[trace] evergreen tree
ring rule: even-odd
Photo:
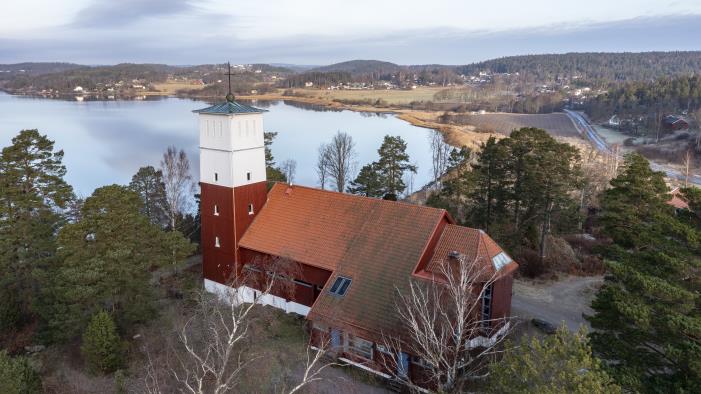
[[[469,160],[471,153],[468,148],[463,147],[459,150],[454,148],[451,152],[448,158],[448,171],[441,183],[440,190],[432,192],[427,198],[426,205],[447,210],[451,215],[455,219],[460,223],[467,223],[465,205],[467,204],[466,200],[473,189],[474,173],[470,171],[470,165]]]
[[[42,388],[41,378],[37,372],[32,367],[26,358],[21,356],[15,357],[11,357],[4,351],[0,351],[0,393],[9,394],[27,394],[40,393]]]
[[[658,226],[660,221],[671,223],[673,208],[665,203],[669,196],[663,173],[652,171],[647,160],[641,154],[632,154],[626,157],[622,173],[610,182],[612,187],[604,192],[600,199],[602,208],[601,222],[607,235],[611,236],[616,244],[626,248],[646,244],[651,241],[644,239],[652,235],[655,239],[664,235]]]
[[[558,329],[555,335],[540,339],[534,337],[507,351],[502,360],[493,363],[490,367],[490,376],[487,388],[490,393],[521,393],[558,394],[562,393],[583,394],[598,394],[621,393],[621,388],[617,386],[603,369],[598,359],[593,356],[584,329],[573,335],[564,325]]]
[[[268,182],[286,182],[287,180],[284,173],[277,167],[272,153],[271,146],[275,137],[277,136],[277,132],[264,132],[265,157],[266,167],[266,177]]]
[[[472,166],[473,170],[472,177],[473,181],[471,197],[472,205],[470,223],[488,232],[495,218],[504,217],[508,193],[509,181],[507,177],[507,166],[511,159],[510,153],[504,144],[499,144],[494,137],[490,137],[484,145],[478,155],[477,162]]]
[[[124,347],[120,338],[117,332],[116,326],[110,315],[105,311],[98,311],[92,318],[83,335],[82,341],[81,352],[89,370],[94,373],[109,373],[121,368],[124,364]]]
[[[138,194],[142,202],[141,212],[149,219],[151,223],[164,227],[168,226],[168,218],[166,194],[162,171],[158,170],[151,166],[141,167],[133,177],[129,185],[130,189]]]
[[[577,149],[568,144],[558,142],[543,130],[535,128],[522,128],[511,133],[510,137],[497,141],[491,138],[485,143],[473,167],[471,185],[472,189],[467,200],[470,206],[466,209],[469,213],[468,224],[486,230],[504,244],[511,247],[524,246],[539,250],[541,261],[546,257],[546,238],[551,232],[569,230],[578,222],[576,218],[576,206],[569,192],[577,188],[581,180],[580,159]]]
[[[593,348],[603,358],[611,361],[610,370],[615,379],[624,387],[640,392],[695,392],[701,385],[701,347],[698,340],[701,336],[701,288],[699,251],[701,247],[701,232],[684,217],[675,215],[673,208],[664,202],[669,198],[662,173],[651,170],[647,161],[638,154],[630,154],[625,160],[623,172],[611,182],[611,188],[603,193],[601,200],[601,217],[604,233],[615,242],[603,252],[610,272],[592,304],[595,313],[589,319],[595,331],[591,335]]]
[[[62,227],[58,237],[59,262],[51,273],[51,281],[47,284],[44,295],[46,306],[43,310],[44,328],[47,339],[57,341],[67,340],[77,336],[93,314],[102,309],[108,309],[122,327],[146,320],[153,315],[153,288],[150,283],[151,271],[155,268],[185,257],[193,250],[193,246],[177,231],[165,232],[140,213],[141,201],[137,194],[122,186],[112,185],[96,189],[92,196],[85,200],[80,220]]]
[[[394,137],[386,135],[381,146],[378,151],[380,159],[377,163],[377,167],[385,183],[384,191],[386,195],[394,196],[398,196],[406,189],[406,185],[404,184],[403,177],[406,171],[416,173],[417,169],[416,166],[410,164],[409,160],[409,156],[406,152],[406,142],[399,136]]]
[[[5,307],[20,312],[14,315],[17,319],[14,323],[30,317],[39,287],[36,282],[37,275],[44,271],[55,253],[55,230],[62,224],[63,218],[60,211],[68,206],[73,197],[72,188],[63,180],[66,170],[62,163],[63,151],[54,151],[54,143],[36,130],[22,130],[12,141],[12,145],[4,148],[0,154],[0,288],[4,289],[1,295],[0,303],[20,303],[15,307]],[[5,313],[2,319],[7,319],[9,315]]]
[[[470,149],[463,145],[459,150],[457,148],[453,148],[450,153],[448,157],[447,165],[449,170],[454,170],[463,167],[465,167],[471,155]]]
[[[372,163],[366,165],[361,168],[358,175],[355,180],[351,181],[348,191],[348,193],[362,195],[368,197],[381,197],[385,194],[384,189],[385,183],[379,171],[377,163]]]

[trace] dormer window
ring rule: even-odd
[[[217,205],[214,205],[214,213],[212,213],[216,216],[219,216],[219,210]]]
[[[246,177],[247,181],[250,181],[251,179],[251,172],[249,171],[247,172],[246,173]]]
[[[214,175],[214,180],[217,181],[218,181],[218,173],[215,172]]]
[[[251,203],[249,204],[248,205],[248,214],[250,215],[254,214],[254,208],[252,203]]]
[[[221,247],[219,237],[217,236],[215,236],[215,246],[216,248],[220,248]]]

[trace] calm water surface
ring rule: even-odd
[[[199,164],[197,116],[190,111],[209,105],[201,101],[173,98],[138,101],[70,101],[14,96],[0,92],[0,146],[6,146],[20,130],[37,128],[56,142],[56,148],[65,150],[66,178],[80,196],[89,196],[96,187],[114,183],[127,184],[138,168],[145,165],[157,165],[166,146],[173,145],[186,151],[192,162],[193,176],[197,177]],[[414,179],[414,190],[430,180],[431,158],[428,139],[429,131],[409,124],[391,115],[358,113],[350,111],[330,111],[308,106],[279,101],[275,102],[255,102],[251,104],[270,110],[264,116],[265,130],[279,132],[272,147],[277,164],[289,158],[297,161],[295,183],[310,186],[317,186],[315,168],[318,146],[323,142],[328,142],[338,130],[351,134],[356,144],[358,167],[377,159],[377,150],[385,134],[400,135],[406,141],[412,162],[418,165],[418,172]]]

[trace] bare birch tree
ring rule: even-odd
[[[339,131],[333,138],[331,142],[325,145],[325,153],[324,153],[327,169],[328,176],[337,191],[344,192],[352,177],[356,164],[354,160],[356,156],[355,145],[350,135],[344,132]]]
[[[322,143],[318,149],[318,155],[316,169],[317,174],[319,183],[321,189],[324,190],[329,176],[328,170],[329,166],[328,150],[327,145]]]
[[[440,185],[440,179],[446,171],[448,167],[449,158],[452,147],[448,144],[445,141],[442,133],[437,130],[433,130],[428,136],[432,154],[432,168],[434,185],[437,189]]]
[[[282,163],[280,168],[283,173],[286,177],[287,180],[289,184],[293,184],[296,171],[297,162],[292,159],[288,159],[283,162]]]
[[[169,369],[181,392],[196,394],[212,393],[217,394],[235,392],[241,375],[253,361],[258,359],[254,349],[248,349],[247,342],[254,333],[250,332],[250,324],[254,310],[267,299],[274,290],[284,289],[298,271],[298,266],[285,258],[277,258],[258,265],[254,264],[250,267],[249,274],[245,279],[233,282],[226,290],[214,295],[204,292],[199,293],[196,311],[177,329],[177,339],[172,346]],[[322,357],[325,350],[323,346],[313,350],[308,345],[306,361],[301,377],[288,392],[296,393],[310,383],[321,380],[321,372],[331,364],[326,363]],[[157,392],[159,386],[154,373],[148,373],[146,382],[150,392]],[[254,283],[257,293],[255,297],[251,297],[250,290],[239,285]]]
[[[467,381],[483,377],[486,372],[487,362],[491,355],[499,352],[499,345],[508,332],[511,326],[507,318],[494,319],[483,315],[483,304],[487,298],[491,300],[492,285],[496,277],[485,268],[493,263],[477,260],[469,260],[462,254],[441,266],[433,281],[415,279],[406,290],[397,289],[396,305],[401,321],[401,338],[391,334],[384,334],[385,362],[393,372],[393,377],[411,388],[420,388],[406,373],[406,361],[401,361],[402,353],[409,354],[419,358],[425,369],[425,376],[434,386],[438,392],[459,392]]]
[[[692,164],[693,156],[691,152],[691,149],[687,149],[685,155],[683,162],[685,169],[685,187],[688,187],[689,183],[690,176]]]
[[[176,224],[176,219],[190,208],[191,198],[194,193],[194,183],[190,171],[190,162],[184,150],[178,151],[175,146],[169,146],[163,156],[160,164],[163,175],[163,182],[165,186],[166,201],[171,230],[175,232]]]

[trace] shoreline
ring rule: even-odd
[[[436,119],[445,111],[414,110],[389,105],[385,107],[376,107],[369,105],[359,105],[349,104],[307,96],[288,96],[278,93],[267,93],[269,94],[241,95],[235,97],[242,100],[287,101],[318,106],[336,110],[345,110],[363,113],[391,114],[413,126],[437,131],[442,134],[446,143],[458,148],[465,146],[471,149],[476,149],[491,136],[504,137],[500,134],[488,132],[478,132],[474,126],[464,125],[454,125],[442,123]],[[14,96],[35,97],[50,99],[62,99],[84,97],[86,101],[115,101],[144,100],[162,98],[175,98],[208,101],[222,99],[218,96],[205,96],[176,94],[163,92],[145,92],[133,95],[115,95],[110,99],[97,95],[68,93],[64,94],[48,95],[36,93],[13,92],[0,89],[3,93]]]
[[[261,94],[259,95],[248,95],[236,96],[242,100],[287,101],[316,105],[328,108],[358,112],[391,114],[413,126],[437,131],[441,133],[448,144],[458,148],[465,146],[471,149],[477,148],[491,136],[499,138],[504,136],[496,133],[478,132],[474,126],[464,125],[453,125],[441,123],[436,119],[446,111],[417,110],[394,107],[390,105],[386,107],[375,107],[367,105],[353,105],[311,97],[299,96],[286,96],[279,94]],[[201,98],[208,99],[206,96]]]

